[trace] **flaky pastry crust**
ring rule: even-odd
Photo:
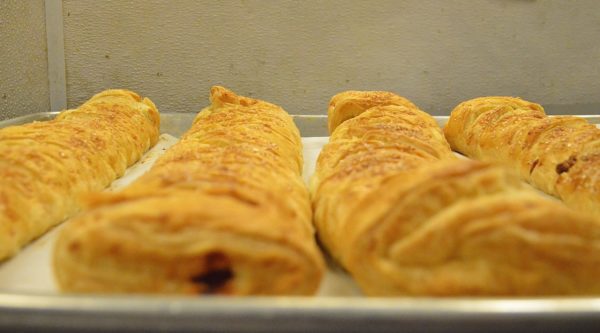
[[[234,295],[301,295],[314,293],[318,288],[325,266],[315,243],[308,192],[301,178],[302,166],[302,148],[299,132],[292,119],[282,108],[266,102],[237,95],[221,86],[211,88],[211,104],[197,115],[192,126],[179,141],[160,157],[150,171],[119,193],[100,194],[90,198],[89,209],[71,222],[60,235],[54,255],[56,277],[62,290],[73,292],[219,294]]]
[[[21,247],[42,234],[50,228],[76,213],[80,208],[79,197],[87,192],[100,191],[124,173],[125,169],[136,161],[158,140],[160,120],[156,107],[149,99],[143,98],[131,91],[114,89],[99,93],[76,109],[64,111],[53,120],[9,127],[0,130],[0,260],[14,255]]]
[[[541,105],[517,98],[509,97],[480,97],[461,103],[453,110],[448,123],[444,129],[446,137],[454,150],[476,159],[501,163],[519,173],[522,178],[541,190],[561,199],[569,206],[576,210],[588,212],[600,218],[600,129],[581,118],[574,116],[547,117]]]
[[[369,107],[336,127],[318,159],[316,172],[310,184],[318,236],[332,256],[351,273],[365,294],[377,296],[413,295],[442,296],[600,294],[600,223],[591,217],[574,212],[557,201],[542,196],[523,183],[516,174],[498,165],[471,160],[455,158],[435,121],[427,114],[415,108],[388,105]]]

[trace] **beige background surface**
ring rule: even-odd
[[[22,1],[18,0],[0,0],[0,120],[24,114],[48,110],[50,105],[49,100],[46,41],[46,36],[43,0]]]
[[[592,0],[566,1],[536,0],[439,1],[427,0],[383,1],[192,1],[98,1],[64,0],[63,5],[68,106],[74,107],[102,89],[114,87],[130,88],[153,99],[163,112],[195,112],[207,103],[208,88],[214,84],[223,84],[239,92],[281,104],[291,113],[323,114],[331,94],[350,89],[380,89],[394,91],[409,98],[431,114],[446,114],[460,101],[482,95],[515,95],[542,103],[550,111],[600,113],[600,2]],[[43,77],[47,74],[44,51],[43,1],[17,2],[0,0],[0,29],[3,60],[0,65],[0,98],[5,92],[12,101],[0,100],[0,119],[13,114],[44,110],[49,104]]]

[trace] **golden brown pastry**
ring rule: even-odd
[[[380,106],[393,105],[404,106],[408,108],[417,108],[412,102],[405,98],[389,92],[383,91],[346,91],[336,95],[330,100],[328,111],[328,127],[330,134],[343,122],[356,116],[368,109],[375,106]]]
[[[0,259],[4,259],[16,253],[22,246],[78,211],[80,207],[79,196],[87,192],[102,190],[116,178],[122,175],[127,167],[137,161],[145,151],[156,143],[159,133],[159,114],[154,104],[148,99],[126,90],[107,90],[96,95],[77,109],[64,111],[53,120],[0,129]]]
[[[581,118],[573,116],[547,117],[541,105],[510,97],[481,97],[461,103],[453,110],[448,123],[445,128],[445,135],[453,149],[473,158],[501,163],[517,171],[523,179],[545,192],[560,198],[569,206],[577,210],[591,213],[596,216],[600,216],[600,129]]]
[[[447,296],[462,295],[538,295],[600,293],[600,224],[590,217],[580,215],[557,202],[540,195],[522,183],[517,175],[499,166],[471,160],[455,158],[433,118],[416,108],[394,105],[371,107],[337,126],[318,159],[316,171],[311,186],[318,235],[331,254],[349,271],[366,294],[378,296],[413,295]]]
[[[259,100],[238,96],[224,87],[211,88],[211,105],[200,112],[191,127],[175,145],[159,158],[151,170],[121,192],[100,194],[91,199],[89,208],[65,227],[56,244],[54,256],[55,272],[59,286],[63,291],[88,292],[185,293],[238,295],[311,294],[317,290],[325,266],[315,242],[308,192],[301,178],[302,162],[302,148],[299,132],[289,115],[278,106]]]

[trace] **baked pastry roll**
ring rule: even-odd
[[[600,129],[581,118],[573,116],[547,117],[541,105],[517,98],[507,97],[481,97],[461,103],[453,110],[448,123],[445,128],[445,135],[453,149],[473,158],[501,163],[518,172],[522,178],[544,192],[560,198],[570,207],[600,216]]]
[[[335,95],[330,101],[328,109],[328,127],[330,134],[343,122],[356,116],[368,109],[375,106],[395,105],[404,106],[411,109],[416,107],[412,102],[405,98],[389,92],[383,91],[347,91]]]
[[[324,263],[315,241],[308,191],[301,178],[302,148],[299,132],[290,116],[278,106],[259,100],[238,96],[225,88],[216,86],[211,89],[211,105],[198,114],[192,126],[175,145],[159,158],[150,171],[119,193],[103,193],[90,198],[88,209],[67,225],[57,241],[54,254],[55,275],[61,290],[75,292],[191,293],[240,295],[311,294],[317,290],[324,270]]]
[[[154,104],[148,99],[126,90],[107,90],[96,95],[77,109],[63,111],[53,120],[9,127],[0,129],[0,259],[4,259],[14,254],[24,245],[80,210],[79,196],[90,191],[99,191],[123,174],[126,168],[138,160],[144,152],[156,143],[159,133],[159,114]]]
[[[394,105],[371,107],[337,126],[318,159],[311,187],[318,236],[335,259],[352,274],[365,294],[377,296],[412,295],[446,296],[465,295],[536,295],[600,293],[600,225],[590,217],[580,215],[557,202],[542,196],[521,182],[517,175],[500,166],[471,160],[455,158],[435,121],[430,116],[416,108]]]

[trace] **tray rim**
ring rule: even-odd
[[[396,298],[336,297],[250,297],[238,298],[217,296],[203,297],[136,295],[75,295],[6,291],[0,289],[0,329],[11,328],[37,328],[78,331],[82,329],[144,331],[161,331],[166,329],[183,331],[206,330],[222,330],[244,332],[267,330],[277,327],[278,331],[364,331],[406,329],[432,331],[443,331],[454,325],[475,329],[480,328],[511,331],[532,324],[537,328],[558,329],[575,328],[593,330],[600,319],[600,297],[452,298],[404,297]],[[50,119],[60,112],[40,112],[0,121],[0,128],[40,120]],[[303,126],[309,126],[326,121],[327,115],[292,115],[296,121],[309,121]],[[576,115],[596,124],[600,123],[600,115]],[[165,117],[191,116],[196,113],[160,113]],[[447,121],[448,116],[432,116],[441,124]]]
[[[0,294],[0,327],[21,327],[69,330],[91,329],[160,331],[164,329],[183,331],[223,330],[241,332],[252,332],[272,329],[276,327],[278,331],[289,332],[312,330],[323,331],[369,331],[406,328],[427,331],[444,331],[449,327],[460,324],[462,328],[475,328],[499,331],[510,331],[532,325],[538,328],[594,329],[600,318],[600,298],[565,298],[561,299],[543,298],[514,299],[508,298],[486,299],[462,298],[441,299],[427,298],[411,298],[301,297],[257,297],[235,298],[220,296],[196,298],[181,296],[89,296],[13,294]]]

